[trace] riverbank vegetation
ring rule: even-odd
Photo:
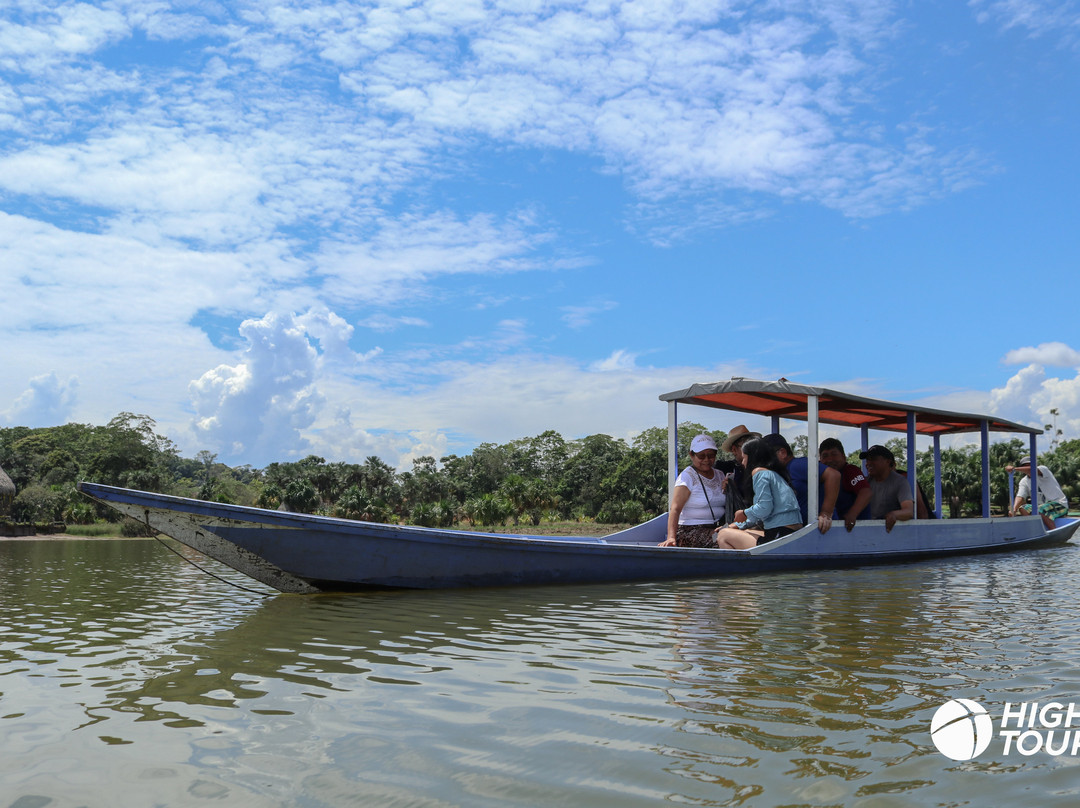
[[[263,469],[227,466],[206,450],[186,459],[148,416],[122,412],[104,426],[73,424],[44,428],[15,427],[0,429],[0,463],[18,488],[10,517],[17,522],[92,525],[113,518],[110,511],[77,493],[74,483],[83,480],[215,501],[389,523],[529,532],[588,532],[590,525],[635,524],[667,509],[666,429],[652,426],[628,441],[601,434],[568,440],[553,430],[501,444],[483,443],[466,456],[417,457],[409,470],[399,471],[373,455],[361,463],[345,463],[312,455],[296,461],[273,462]],[[980,453],[974,445],[942,452],[942,495],[945,515],[955,517],[978,514],[981,494]],[[1039,459],[1056,474],[1073,504],[1080,493],[1080,440],[1061,442]],[[1005,465],[1016,462],[1026,451],[1026,443],[1014,438],[991,446],[991,498],[994,509],[1004,510],[1008,499]],[[933,455],[927,451],[918,453],[918,480],[932,500]],[[691,436],[710,430],[689,421],[679,426],[680,457],[685,458]],[[897,437],[886,444],[902,459],[905,441]],[[797,454],[805,452],[805,436],[791,440]],[[131,523],[123,531],[137,533],[140,526]],[[713,430],[718,446],[726,433]]]

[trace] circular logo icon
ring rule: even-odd
[[[953,699],[944,704],[935,712],[931,725],[931,735],[935,745],[942,754],[956,761],[970,761],[986,749],[993,737],[993,721],[985,708],[977,702],[969,699]]]

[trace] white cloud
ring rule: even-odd
[[[870,109],[881,44],[896,35],[895,11],[889,3],[675,3],[584,4],[562,0],[540,5],[430,2],[404,5],[250,4],[230,18],[228,9],[190,9],[181,15],[165,5],[115,2],[107,12],[81,4],[22,8],[21,21],[0,26],[0,40],[23,57],[7,65],[18,76],[9,105],[25,136],[0,150],[0,187],[101,207],[99,222],[126,227],[153,224],[162,235],[218,243],[264,237],[299,225],[364,230],[380,217],[395,191],[420,192],[433,178],[458,172],[460,150],[506,144],[594,155],[625,177],[641,203],[673,198],[712,199],[718,190],[808,199],[859,217],[910,205],[956,187],[972,171],[968,155],[939,153],[925,131],[863,124],[857,113]],[[123,45],[136,30],[154,39],[185,43],[186,60],[165,66],[143,63],[138,53],[108,69],[92,60],[104,45]],[[355,239],[334,236],[325,253],[348,255]],[[730,215],[759,205],[733,204]]]
[[[379,313],[361,320],[358,325],[375,331],[384,332],[393,331],[401,327],[430,327],[430,323],[421,318],[408,316],[393,316],[383,313]]]
[[[315,387],[316,375],[321,362],[316,343],[323,348],[338,346],[348,338],[339,318],[305,315],[299,317],[271,312],[261,319],[244,321],[239,330],[248,343],[238,365],[221,365],[205,373],[189,385],[196,411],[193,430],[198,441],[227,458],[242,456],[265,458],[269,456],[289,457],[304,453],[309,441],[300,433],[313,424],[325,400]]]
[[[380,227],[363,243],[335,243],[316,258],[323,284],[332,290],[337,302],[367,302],[385,304],[398,300],[408,294],[416,294],[421,284],[439,276],[465,274],[497,274],[545,268],[549,264],[533,254],[536,249],[551,238],[551,234],[537,232],[528,221],[517,217],[502,221],[487,215],[478,215],[464,221],[446,212],[426,216],[406,215],[380,221]]]
[[[994,389],[990,395],[990,411],[1016,422],[1042,428],[1049,424],[1062,431],[1062,438],[1067,440],[1080,437],[1080,372],[1070,378],[1048,378],[1044,366],[1031,364],[1019,371],[1007,381],[1003,387]],[[1048,449],[1052,436],[1048,434],[1039,438],[1041,451]],[[1050,410],[1057,410],[1057,415],[1052,414]]]
[[[595,315],[617,308],[618,304],[614,301],[603,301],[595,304],[574,306],[565,306],[561,309],[563,313],[562,320],[571,328],[577,330],[590,326]]]
[[[11,425],[38,427],[62,425],[68,421],[75,404],[79,385],[77,377],[73,376],[63,383],[53,371],[30,379],[28,388],[14,402],[12,406],[4,415],[4,421]]]
[[[1005,364],[1009,365],[1024,364],[1034,364],[1051,366],[1080,368],[1080,352],[1061,342],[1040,343],[1037,347],[1024,347],[1010,351],[1000,360]]]
[[[635,366],[637,354],[620,349],[618,349],[605,359],[595,362],[590,365],[590,369],[597,372],[628,371],[632,370]]]
[[[413,457],[447,451],[466,452],[481,441],[504,442],[554,429],[569,439],[599,433],[628,438],[647,427],[666,424],[667,409],[657,396],[700,380],[754,374],[755,368],[735,364],[710,368],[657,368],[615,363],[603,370],[565,357],[509,353],[479,364],[450,360],[410,369],[391,384],[364,378],[346,386],[336,379],[325,379],[319,390],[333,401],[341,401],[349,417],[343,422],[341,410],[325,413],[308,432],[314,452],[329,451],[334,458],[363,458],[377,446],[385,460],[406,469]],[[691,417],[723,427],[732,415],[695,408]]]
[[[1080,4],[1073,0],[969,0],[969,5],[976,10],[976,17],[981,23],[994,24],[1005,30],[1016,29],[1026,30],[1033,36],[1045,36],[1061,40],[1065,44],[1075,45],[1080,35]]]
[[[313,453],[332,459],[358,462],[374,453],[400,468],[408,468],[416,456],[467,452],[482,441],[502,442],[555,428],[569,438],[602,432],[628,438],[645,427],[666,423],[666,407],[658,401],[659,394],[704,379],[753,374],[753,369],[740,364],[713,368],[657,368],[637,366],[634,354],[618,350],[606,359],[587,364],[566,357],[501,351],[500,342],[525,339],[520,321],[500,321],[482,342],[490,348],[481,362],[435,356],[418,363],[404,353],[381,353],[364,361],[329,360],[324,348],[327,339],[309,326],[313,317],[273,314],[245,322],[240,330],[248,344],[235,361],[203,373],[190,387],[196,410],[191,451],[206,447],[219,453],[223,462],[246,462],[258,465]],[[319,323],[337,322],[325,312],[317,312]],[[347,327],[339,323],[333,339],[343,339]]]
[[[44,3],[34,5],[33,23],[21,24],[6,13],[4,18],[0,18],[0,68],[22,70],[37,69],[54,60],[91,53],[107,43],[130,33],[130,25],[123,15],[112,10],[100,9],[85,3],[66,3],[50,8]]]
[[[892,206],[913,204],[957,181],[953,175],[966,158],[934,153],[924,133],[914,137],[896,129],[889,141],[852,135],[847,122],[866,96],[867,54],[896,31],[889,4],[788,4],[785,14],[759,13],[753,4],[625,4],[613,9],[554,2],[543,7],[435,21],[428,6],[412,7],[395,22],[395,37],[374,55],[358,47],[354,57],[364,65],[345,77],[344,86],[386,113],[405,115],[420,125],[446,132],[474,133],[527,145],[597,154],[626,175],[641,198],[650,199],[715,187],[813,199],[853,215],[870,215]],[[455,57],[436,43],[453,35],[465,38],[468,49]],[[406,47],[405,32],[412,32],[429,47]]]

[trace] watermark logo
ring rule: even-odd
[[[937,709],[931,721],[931,738],[939,752],[955,761],[970,761],[985,751],[996,738],[1001,742],[1000,754],[1005,757],[1015,753],[1024,757],[1042,753],[1057,756],[1065,755],[1080,756],[1080,709],[1073,703],[1047,702],[1007,703],[1004,707],[995,733],[995,723],[989,712],[980,703],[970,699],[952,699]]]
[[[956,761],[969,761],[983,752],[989,745],[994,735],[993,721],[986,709],[976,701],[968,699],[952,699],[937,709],[931,723],[931,736],[936,747],[944,755]]]

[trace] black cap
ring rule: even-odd
[[[895,457],[891,450],[881,445],[872,445],[867,450],[860,452],[859,458],[864,459],[875,457],[880,457],[895,463]]]

